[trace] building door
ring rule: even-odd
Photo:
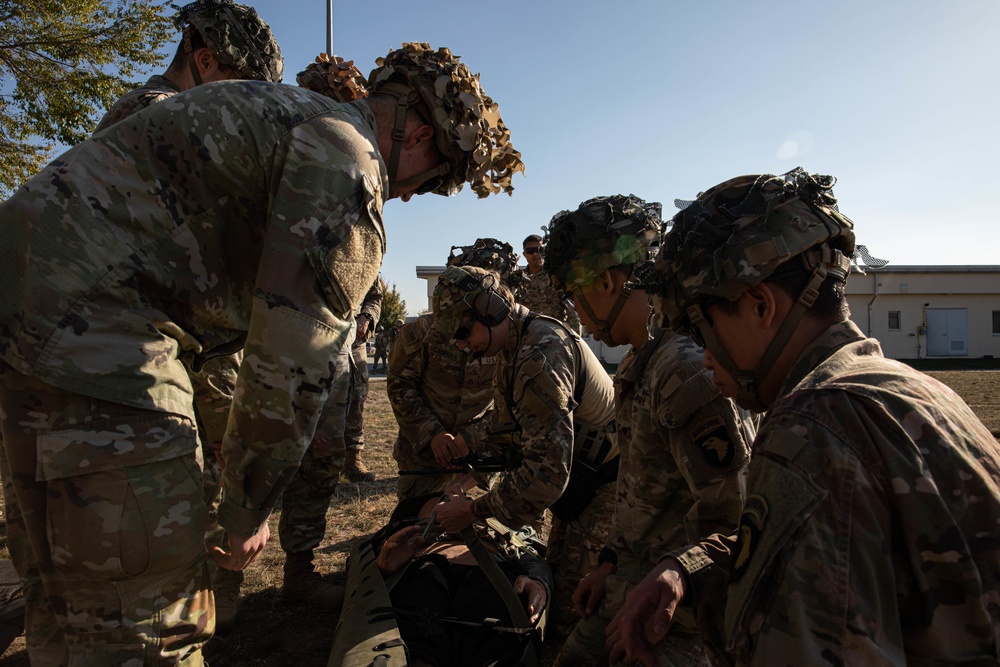
[[[962,356],[968,354],[967,309],[926,309],[926,316],[927,328],[926,335],[928,356]]]

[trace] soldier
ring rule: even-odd
[[[673,327],[705,344],[705,362],[720,389],[743,406],[767,410],[754,443],[744,508],[737,531],[674,550],[633,591],[612,627],[610,642],[629,657],[656,664],[649,642],[661,637],[679,601],[699,606],[699,613],[716,613],[710,640],[720,659],[735,664],[996,664],[1000,654],[997,631],[1000,622],[1000,446],[963,401],[946,386],[898,362],[884,358],[877,341],[865,337],[850,320],[844,291],[855,243],[853,223],[838,211],[831,176],[811,175],[799,168],[782,175],[741,176],[711,188],[675,216],[659,260],[658,307]]]
[[[375,323],[380,318],[383,287],[380,280],[373,285],[357,318],[357,336],[351,350],[351,365],[352,381],[351,398],[347,414],[345,435],[346,457],[344,472],[348,479],[354,482],[374,482],[376,475],[368,470],[361,459],[361,454],[364,449],[364,408],[369,390],[369,377],[367,357],[367,343]]]
[[[254,8],[225,0],[198,0],[181,8],[173,21],[183,35],[172,62],[164,75],[155,75],[143,86],[128,93],[117,101],[103,118],[95,131],[100,131],[145,108],[201,84],[230,79],[258,80],[278,82],[282,79],[283,63],[279,47],[266,23],[259,18]],[[191,374],[196,414],[203,447],[205,497],[210,509],[207,543],[211,546],[225,545],[225,535],[217,523],[221,481],[220,452],[242,355],[238,352],[206,360],[200,372]],[[222,633],[230,630],[235,620],[239,590],[243,580],[243,572],[223,569],[213,573],[213,585],[216,607],[217,632]]]
[[[229,533],[230,550],[212,552],[221,566],[241,570],[258,556],[268,537],[267,518],[283,486],[297,468],[336,380],[333,360],[349,336],[352,314],[375,279],[384,249],[382,201],[427,192],[452,195],[468,181],[480,196],[511,189],[511,175],[523,168],[501,120],[473,74],[447,50],[412,43],[390,53],[369,76],[370,97],[344,105],[307,90],[262,82],[236,81],[194,88],[125,118],[56,159],[0,206],[0,358],[0,440],[10,548],[17,570],[26,580],[28,655],[40,664],[200,663],[200,648],[215,627],[203,538],[208,515],[201,493],[202,466],[189,373],[214,356],[244,350],[223,445],[225,464],[219,522]]]
[[[427,313],[400,328],[399,338],[390,353],[391,371],[387,377],[388,397],[399,427],[393,456],[401,469],[431,469],[436,465],[431,444],[465,430],[488,410],[493,400],[493,382],[497,365],[497,356],[484,357],[465,354],[452,345],[450,338],[432,329],[434,313]],[[509,244],[492,239],[477,239],[472,246],[453,246],[446,262],[447,266],[468,265],[495,270],[513,291],[520,284],[517,269],[518,256]],[[444,491],[454,474],[444,473],[440,475],[400,475],[396,484],[399,501]]]
[[[582,619],[559,653],[555,664],[569,666],[608,665],[604,632],[632,587],[656,564],[661,554],[717,532],[733,532],[742,507],[745,468],[754,431],[752,420],[720,393],[702,364],[702,352],[689,337],[649,325],[651,311],[643,279],[649,272],[662,225],[660,205],[629,196],[616,195],[587,200],[574,211],[558,213],[547,227],[545,269],[558,287],[571,294],[582,320],[596,339],[608,345],[631,344],[614,377],[617,439],[621,457],[614,519],[597,568],[580,581],[573,598]],[[660,665],[708,665],[692,609],[679,612],[666,640],[660,644]]]
[[[455,495],[438,507],[437,518],[445,529],[454,533],[479,519],[495,516],[505,525],[522,525],[550,508],[554,516],[548,542],[547,558],[557,573],[551,620],[557,634],[566,635],[578,619],[571,598],[580,578],[595,568],[609,528],[614,502],[614,483],[619,465],[613,430],[613,392],[611,380],[585,342],[562,323],[515,304],[496,273],[472,267],[449,267],[441,276],[432,296],[435,319],[432,330],[474,356],[501,355],[495,383],[494,404],[489,416],[459,434],[449,434],[430,444],[436,460],[442,467],[471,451],[489,453],[504,449],[517,451],[524,460],[518,468],[501,475],[489,492],[474,501]]]
[[[580,318],[573,305],[567,301],[563,294],[550,285],[548,274],[543,270],[545,250],[542,237],[537,235],[530,235],[523,240],[523,252],[527,265],[521,272],[527,286],[519,296],[518,302],[530,311],[549,316],[565,323],[576,333],[581,334]]]
[[[126,94],[115,102],[99,123],[95,132],[102,131],[122,119],[153,104],[204,83],[233,79],[281,82],[283,63],[279,47],[266,23],[261,20],[253,7],[235,3],[230,0],[197,0],[182,7],[174,18],[174,25],[183,33],[174,57],[164,75],[153,75],[145,85]]]
[[[385,331],[381,327],[377,327],[374,340],[375,342],[373,360],[373,372],[378,373],[380,359],[382,363],[382,373],[387,373],[388,369],[388,356],[387,339]]]

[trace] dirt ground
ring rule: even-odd
[[[212,667],[320,667],[327,664],[338,614],[314,610],[304,605],[286,604],[279,597],[283,557],[277,538],[278,509],[270,519],[272,537],[262,558],[247,572],[236,630],[224,636],[213,638],[203,651]],[[395,502],[396,466],[390,455],[397,428],[385,393],[385,383],[376,379],[372,383],[366,411],[366,441],[365,462],[379,477],[373,484],[341,483],[329,509],[327,534],[317,553],[317,567],[333,582],[342,582],[344,563],[354,541],[383,526]],[[1000,438],[1000,371],[944,371],[928,373],[957,390],[996,437]],[[19,638],[0,659],[0,667],[19,667],[28,665],[23,638]],[[0,546],[0,557],[7,559],[4,523]],[[543,657],[543,664],[550,664],[555,650],[550,646]]]

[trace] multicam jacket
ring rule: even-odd
[[[96,133],[106,129],[117,122],[133,114],[181,92],[180,88],[164,76],[160,75],[153,75],[144,85],[125,94],[115,102],[98,124],[94,132]]]
[[[716,538],[675,553],[689,572],[691,602],[707,600],[729,579],[721,636],[713,643],[738,664],[868,665],[873,664],[996,664],[1000,651],[1000,446],[971,410],[950,388],[900,363],[883,358],[878,342],[865,336],[847,320],[829,328],[801,355],[765,418],[754,443],[745,506],[735,538]]]
[[[552,317],[567,324],[576,333],[581,333],[581,325],[579,317],[572,304],[562,297],[559,291],[551,286],[548,274],[542,271],[533,274],[526,268],[521,270],[522,275],[527,279],[527,284],[518,296],[517,301],[530,311]]]
[[[574,419],[603,428],[612,421],[614,414],[612,381],[586,343],[559,323],[548,318],[531,314],[522,305],[516,305],[508,325],[512,327],[507,346],[501,350],[495,386],[494,406],[487,417],[461,432],[472,451],[490,452],[504,446],[517,446],[523,455],[523,464],[517,469],[503,474],[488,494],[475,501],[476,511],[499,519],[507,525],[520,525],[530,521],[559,499],[568,482],[574,450]],[[618,455],[617,447],[612,447],[598,466]],[[578,378],[584,378],[579,402],[574,396]]]
[[[195,417],[188,368],[196,371],[211,357],[244,349],[223,449],[227,463],[219,522],[237,535],[251,535],[265,521],[285,480],[294,470],[310,440],[333,378],[332,361],[349,335],[352,314],[375,279],[385,246],[381,209],[388,178],[378,150],[374,116],[364,101],[344,105],[297,87],[239,80],[205,85],[167,99],[125,119],[59,157],[0,206],[0,332],[0,356],[17,370],[69,391],[153,410]],[[123,465],[165,459],[183,452],[122,452]],[[86,452],[66,452],[65,456],[87,461]]]
[[[493,382],[497,366],[497,356],[476,359],[460,350],[431,330],[433,315],[428,313],[401,327],[396,342],[389,352],[387,382],[388,397],[399,426],[394,455],[402,467],[436,468],[429,441],[440,432],[458,433],[477,420],[489,409],[493,401]]]
[[[731,533],[736,527],[742,507],[746,467],[750,456],[749,447],[755,433],[752,419],[719,393],[710,373],[702,367],[702,352],[692,340],[667,330],[656,330],[644,346],[631,349],[620,364],[614,380],[618,445],[621,454],[615,509],[606,547],[617,555],[617,572],[607,579],[607,615],[612,618],[628,592],[658,561],[662,553],[719,532]],[[679,608],[667,639],[701,644],[692,610]]]

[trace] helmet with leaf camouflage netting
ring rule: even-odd
[[[371,95],[390,95],[397,99],[395,134],[402,134],[407,108],[423,105],[429,117],[424,120],[434,127],[436,146],[445,162],[431,174],[422,174],[409,180],[427,185],[436,194],[451,195],[460,191],[466,181],[480,198],[496,193],[514,191],[511,181],[514,174],[525,169],[519,154],[510,142],[510,134],[501,117],[497,105],[481,88],[479,77],[446,48],[433,49],[426,43],[410,42],[376,60],[377,66],[369,75],[368,86]],[[394,139],[389,165],[390,179],[394,181],[401,142]]]
[[[336,55],[331,56],[322,52],[305,70],[297,74],[296,79],[299,86],[314,91],[341,102],[348,102],[367,97],[367,81],[351,60],[347,61]]]
[[[232,68],[241,79],[280,82],[283,74],[283,62],[280,49],[267,23],[262,21],[253,7],[235,3],[230,0],[197,0],[180,8],[174,19],[174,25],[185,33],[186,48],[190,48],[189,28],[193,28],[200,34],[206,46],[222,64]]]

